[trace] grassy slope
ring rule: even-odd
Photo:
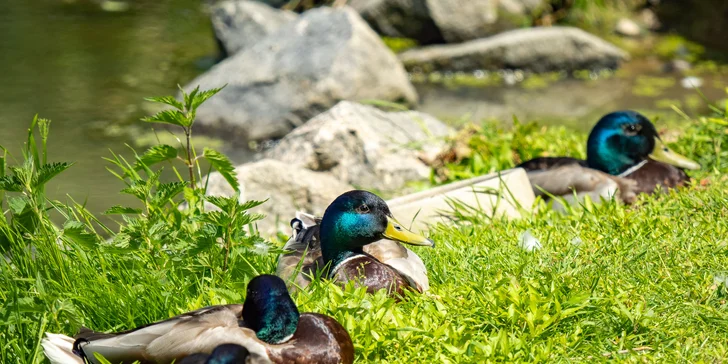
[[[728,153],[720,145],[727,139],[725,120],[694,122],[676,149],[691,156],[697,156],[706,169],[695,175],[709,183],[659,197],[647,198],[632,208],[610,203],[597,207],[591,206],[563,215],[541,208],[519,221],[490,220],[482,215],[466,219],[456,226],[438,226],[431,236],[438,244],[437,249],[417,249],[430,271],[431,295],[414,295],[407,301],[399,304],[381,294],[372,296],[349,287],[343,291],[327,282],[317,282],[310,291],[294,296],[302,310],[331,314],[346,326],[355,342],[358,362],[426,363],[435,362],[483,362],[486,357],[495,361],[590,361],[616,358],[629,361],[660,360],[709,361],[728,356],[728,312],[726,308],[728,285],[718,281],[728,276],[728,182],[720,173],[728,170]],[[142,251],[120,254],[98,247],[61,251],[51,239],[35,236],[30,239],[37,248],[34,255],[20,242],[11,246],[14,257],[11,264],[0,263],[0,363],[42,363],[38,339],[44,331],[72,334],[82,324],[98,330],[123,330],[210,304],[241,301],[248,275],[232,270],[224,272],[215,265],[220,260],[203,252],[190,255],[149,254]],[[515,157],[533,152],[530,139],[542,140],[543,147],[563,145],[563,131],[549,132],[534,129],[516,138],[502,137],[496,149],[477,141],[476,154],[491,150],[513,150],[500,162],[511,165]],[[529,254],[518,247],[519,236],[527,229],[542,242],[543,249]],[[274,272],[275,256],[251,256],[251,264],[260,272]],[[465,160],[459,170],[468,172],[473,160]],[[231,267],[244,258],[239,255],[232,257]],[[487,128],[480,133],[495,133]]]

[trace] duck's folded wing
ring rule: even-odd
[[[585,196],[589,196],[591,200],[598,201],[602,198],[609,199],[615,196],[628,203],[632,203],[636,197],[636,182],[628,179],[610,175],[594,169],[583,167],[577,164],[572,164],[555,168],[528,172],[528,176],[533,188],[534,194],[538,196],[546,196],[551,195],[564,197],[570,203],[575,203],[574,196],[575,192],[578,201],[582,200]]]
[[[363,248],[364,252],[374,257],[381,262],[395,269],[403,276],[407,279],[411,286],[422,292],[429,290],[429,281],[424,263],[414,252],[406,248],[398,242],[386,239],[367,245]]]
[[[252,363],[269,363],[267,346],[257,338],[253,330],[238,326],[238,320],[233,316],[226,316],[222,314],[210,318],[204,322],[186,322],[182,323],[172,331],[156,339],[147,346],[145,354],[158,363],[165,363],[180,359],[194,353],[210,353],[218,346],[225,343],[232,343],[240,345],[248,349]]]
[[[76,337],[79,341],[79,346],[87,358],[94,362],[94,353],[98,353],[113,363],[131,363],[137,360],[142,362],[149,361],[155,361],[160,352],[150,352],[150,349],[166,343],[179,341],[178,337],[189,338],[191,333],[218,328],[233,328],[239,331],[238,322],[242,315],[242,305],[227,305],[223,306],[211,306],[187,313],[162,321],[147,325],[128,331],[115,334],[103,334],[83,329]],[[188,348],[181,348],[177,351],[172,351],[164,354],[176,355],[179,350],[188,350]],[[187,355],[195,352],[189,352],[185,351]]]
[[[583,167],[587,167],[586,161],[570,157],[539,157],[526,161],[515,167],[524,169],[528,172],[535,171],[543,171],[560,167],[575,165]]]

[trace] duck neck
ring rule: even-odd
[[[271,344],[278,344],[288,341],[296,331],[299,319],[299,313],[295,304],[286,292],[281,292],[271,291],[269,292],[261,292],[253,298],[247,296],[243,308],[243,318],[247,326],[255,331],[257,337],[261,340]]]
[[[612,175],[619,175],[642,161],[642,159],[617,150],[611,141],[608,137],[605,142],[597,143],[589,143],[587,150],[587,164],[589,168],[596,169]]]
[[[345,260],[357,255],[363,254],[363,249],[360,247],[350,247],[342,246],[337,243],[342,241],[335,238],[336,235],[325,234],[322,230],[321,235],[321,249],[324,260],[324,264],[328,264],[331,270]]]
[[[368,239],[357,238],[350,231],[347,225],[335,222],[331,223],[328,221],[322,221],[320,229],[320,235],[321,249],[325,264],[329,264],[330,270],[345,260],[356,255],[363,254],[363,246],[369,243]]]

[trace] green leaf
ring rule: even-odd
[[[119,205],[115,205],[110,208],[104,212],[105,215],[118,214],[139,214],[143,212],[141,211],[143,210],[134,208],[121,206]]]
[[[13,176],[5,176],[0,178],[0,190],[12,192],[18,192],[22,191],[23,187],[22,183],[17,177]]]
[[[229,224],[230,220],[229,216],[225,212],[219,211],[210,211],[212,212],[207,212],[199,216],[198,219],[200,222],[207,223],[217,226],[225,226]]]
[[[225,85],[221,87],[203,91],[194,96],[191,103],[191,107],[188,108],[188,110],[195,110],[202,104],[210,98],[227,86]]]
[[[184,107],[183,103],[179,101],[175,98],[172,96],[163,96],[161,97],[153,97],[145,98],[146,101],[165,104],[176,108],[180,110],[184,109]]]
[[[260,214],[239,213],[235,215],[234,220],[234,224],[237,226],[245,226],[250,224],[256,221],[262,220],[265,216],[266,215]]]
[[[239,183],[235,175],[233,166],[229,159],[223,154],[209,148],[204,148],[203,156],[205,157],[215,170],[217,170],[236,192],[239,192]]]
[[[24,161],[22,167],[14,166],[9,168],[12,172],[15,178],[23,187],[32,185],[33,177],[34,176],[35,164],[33,158],[29,158]]]
[[[173,182],[169,183],[162,184],[158,187],[154,197],[154,199],[157,205],[162,205],[182,192],[186,186],[186,182]]]
[[[87,248],[94,248],[99,244],[99,240],[97,235],[93,233],[86,231],[85,227],[82,222],[76,221],[67,221],[64,225],[63,232],[63,236],[74,242]]]
[[[46,165],[47,161],[47,142],[49,134],[50,129],[49,128],[51,120],[42,118],[38,120],[38,128],[40,136],[41,136],[42,150],[43,157],[41,162]]]
[[[190,93],[187,93],[182,90],[183,97],[185,106],[185,110],[190,111],[192,110],[192,107],[193,101],[199,92],[199,85],[193,89]]]
[[[137,158],[137,162],[133,168],[137,171],[141,169],[145,166],[149,167],[155,164],[172,159],[176,158],[178,154],[177,149],[171,146],[162,144],[163,145],[157,145],[150,148],[142,155]]]
[[[260,201],[258,200],[249,200],[239,205],[237,210],[240,212],[248,210],[258,206],[268,201],[268,199]]]
[[[103,357],[103,355],[102,355],[97,352],[93,352],[94,357],[99,363],[104,364],[112,364],[110,361]]]
[[[130,183],[131,184],[119,192],[132,195],[143,201],[146,201],[146,197],[150,192],[150,188],[148,185],[147,181],[141,180],[135,180]]]
[[[176,125],[185,127],[189,125],[187,125],[187,119],[184,113],[183,113],[178,110],[164,110],[154,115],[149,117],[142,118],[142,121],[146,122],[155,123],[164,123]]]
[[[44,185],[54,177],[67,169],[73,165],[71,162],[71,164],[63,162],[64,163],[56,163],[46,164],[40,167],[37,174],[34,179],[33,186],[36,188],[40,187]]]
[[[237,198],[233,197],[215,196],[204,196],[205,200],[206,200],[219,208],[224,211],[229,213],[233,209],[231,208],[237,204]]]
[[[4,155],[1,157],[0,158],[0,177],[4,177],[5,176],[6,166],[6,159]],[[0,148],[2,148],[1,146]]]
[[[10,209],[13,213],[17,215],[22,213],[29,204],[29,202],[27,198],[23,196],[21,197],[13,197],[9,199],[8,204]]]
[[[38,123],[38,116],[39,115],[35,114],[30,126],[28,129],[28,137],[24,154],[26,161],[29,160],[40,161],[34,134],[35,127]]]

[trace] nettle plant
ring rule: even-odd
[[[11,241],[24,237],[43,237],[64,243],[70,247],[88,250],[100,249],[107,253],[127,254],[130,259],[159,268],[173,262],[185,262],[187,269],[229,273],[243,277],[258,274],[255,255],[277,252],[257,232],[253,223],[264,216],[248,211],[264,201],[241,201],[239,185],[232,164],[226,156],[215,150],[205,147],[199,155],[191,142],[196,112],[199,106],[222,89],[203,90],[196,88],[188,93],[182,91],[182,101],[170,96],[150,98],[146,100],[167,105],[166,109],[141,120],[151,123],[171,124],[182,128],[185,136],[178,147],[162,144],[152,147],[140,154],[133,150],[133,161],[113,152],[111,158],[103,158],[113,165],[107,169],[126,185],[120,192],[133,196],[140,202],[139,206],[113,206],[104,213],[119,223],[119,229],[112,229],[78,203],[67,204],[47,199],[42,186],[72,165],[67,163],[46,163],[46,143],[49,132],[49,121],[35,118],[23,154],[25,161],[21,166],[6,168],[5,157],[0,158],[0,191],[14,193],[7,200],[8,209],[3,216],[2,250],[8,250]],[[213,170],[221,174],[236,193],[229,197],[205,196],[208,180],[204,178]],[[55,227],[48,215],[51,210],[59,212],[67,220],[62,228]],[[165,181],[162,163],[173,170],[175,178],[171,181]],[[41,137],[40,150],[33,135],[36,127]],[[180,162],[185,168],[177,169]],[[12,173],[5,176],[6,169]],[[25,241],[25,245],[34,243]]]
[[[128,186],[121,191],[137,198],[144,205],[141,209],[114,205],[106,214],[122,214],[125,223],[113,240],[115,247],[123,249],[144,249],[161,254],[185,254],[198,255],[204,252],[213,252],[207,256],[205,265],[221,267],[222,271],[229,269],[233,255],[241,265],[235,267],[257,275],[255,267],[246,257],[248,252],[270,251],[270,247],[257,233],[253,225],[262,215],[249,213],[249,210],[263,203],[263,201],[240,201],[240,189],[232,164],[224,154],[206,147],[199,156],[192,144],[192,132],[198,107],[221,90],[221,88],[203,91],[196,88],[189,93],[182,91],[182,101],[170,96],[146,99],[172,107],[142,120],[146,122],[170,124],[181,127],[186,137],[180,141],[180,148],[164,144],[156,145],[140,155],[135,153],[135,160],[132,164],[119,155],[106,159],[118,169],[110,171]],[[208,180],[204,178],[201,159],[209,164],[205,176],[214,169],[226,180],[236,193],[231,197],[205,196]],[[161,181],[162,168],[155,169],[151,167],[168,162],[179,180],[165,183]],[[188,173],[182,173],[172,164],[174,160],[182,161]]]

